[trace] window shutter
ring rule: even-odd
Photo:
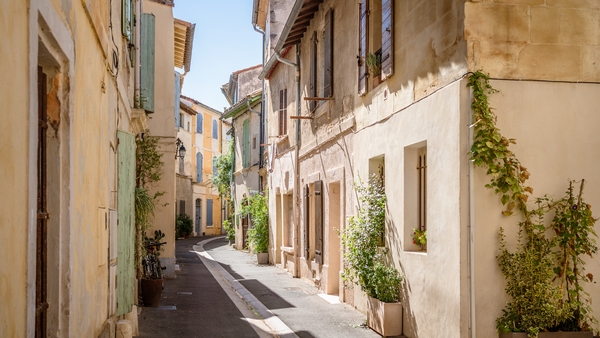
[[[212,160],[212,172],[213,176],[216,176],[217,174],[217,157],[213,157]]]
[[[304,256],[308,261],[309,257],[310,250],[309,243],[310,224],[309,193],[309,186],[305,184],[304,191],[304,209],[305,213],[304,222],[305,227],[304,228]]]
[[[315,213],[315,259],[318,264],[323,264],[323,216],[322,203],[323,205],[322,196],[322,181],[315,181]]]
[[[212,226],[213,224],[213,200],[211,199],[207,199],[207,206],[206,204],[207,211],[206,209],[207,215],[207,226]]]
[[[217,121],[213,119],[212,125],[212,129],[213,139],[218,139],[218,125]]]
[[[333,43],[334,35],[333,37],[334,28],[333,30],[334,22],[334,12],[331,8],[325,16],[324,39],[324,89],[323,97],[333,97],[333,71],[334,67],[333,58]]]
[[[179,130],[178,126],[180,125],[180,88],[181,90],[180,83],[180,75],[176,70],[174,73],[175,83],[174,81],[175,91],[175,107],[174,111],[175,119],[175,130]]]
[[[196,123],[196,132],[200,134],[204,133],[203,132],[203,115],[200,113],[198,113],[196,119],[197,119]]]
[[[366,64],[367,48],[368,26],[368,0],[362,0],[359,6],[359,40],[358,63],[358,94],[363,96],[366,92],[367,80],[367,69]]]
[[[313,32],[311,43],[310,58],[310,93],[310,97],[317,97],[317,85],[316,81],[317,77],[317,33]],[[316,107],[316,101],[310,101],[309,107],[311,112],[312,113]]]
[[[202,182],[202,176],[203,164],[203,160],[202,153],[198,152],[196,155],[196,181],[198,182]]]
[[[148,112],[154,113],[154,97],[155,53],[155,18],[153,14],[143,13],[141,23],[141,74],[140,78],[141,82],[141,90],[140,105]]]
[[[122,36],[126,37],[127,41],[132,42],[132,35],[133,31],[132,26],[133,26],[132,21],[133,11],[132,9],[133,1],[129,0],[122,0],[122,21],[121,25],[122,31]]]
[[[392,76],[394,70],[393,63],[394,48],[393,43],[393,29],[394,31],[393,22],[393,0],[382,0],[382,34],[381,75],[382,81]]]
[[[246,168],[250,166],[250,151],[249,147],[250,141],[250,136],[249,119],[246,119],[243,123],[243,167]]]

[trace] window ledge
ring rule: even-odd
[[[294,248],[292,247],[281,246],[280,249],[284,252],[290,254],[292,254],[294,250]]]

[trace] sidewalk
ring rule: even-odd
[[[316,288],[303,280],[295,278],[277,267],[257,265],[255,255],[235,250],[229,246],[223,237],[215,238],[195,238],[177,241],[177,261],[181,269],[174,280],[166,280],[161,307],[176,306],[177,310],[143,307],[139,317],[141,337],[300,337],[304,338],[337,337],[381,337],[364,326],[365,316],[346,304],[332,304],[325,300]]]

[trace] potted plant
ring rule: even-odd
[[[244,204],[242,202],[241,217],[250,216],[252,226],[248,231],[248,239],[253,251],[257,253],[258,264],[268,264],[269,234],[268,214],[267,199],[265,195],[254,191]]]
[[[427,238],[427,231],[414,228],[413,229],[413,244],[419,245],[421,249],[422,250],[426,250]]]
[[[535,199],[535,206],[527,203],[534,189],[525,184],[530,174],[510,149],[510,144],[516,144],[515,140],[504,137],[496,126],[496,117],[489,105],[488,95],[497,92],[490,84],[488,76],[479,71],[470,75],[468,85],[474,91],[472,105],[475,138],[470,151],[471,159],[475,166],[486,168],[491,181],[485,185],[499,195],[501,204],[507,208],[501,213],[507,217],[516,212],[522,217],[518,225],[517,246],[513,252],[508,250],[503,228],[499,230],[500,253],[497,258],[500,269],[506,279],[506,292],[510,298],[496,324],[500,337],[593,337],[591,325],[597,323],[591,312],[591,298],[584,290],[584,283],[593,282],[593,275],[586,273],[583,255],[592,256],[598,252],[594,227],[596,220],[592,215],[591,206],[583,201],[583,192],[585,180],[581,180],[577,194],[574,187],[575,181],[570,181],[565,196],[557,200],[552,200],[546,196]],[[554,215],[549,223],[545,219],[545,215]]]
[[[145,236],[144,239],[146,254],[142,260],[143,274],[141,281],[141,288],[142,300],[145,306],[154,307],[159,306],[163,287],[162,267],[159,258],[162,247],[167,242],[159,242],[166,236],[159,230],[155,230],[154,237],[150,238]]]
[[[365,62],[370,74],[373,78],[373,87],[377,87],[381,82],[381,48],[374,54],[369,52],[366,57]]]
[[[388,250],[379,246],[385,231],[385,207],[386,201],[382,178],[376,175],[372,175],[366,185],[360,181],[355,184],[359,203],[356,215],[350,218],[347,228],[341,235],[342,243],[345,247],[343,280],[357,285],[368,295],[367,314],[367,325],[383,336],[393,336],[402,334],[402,306],[400,302],[400,285],[403,279],[397,269],[384,263]]]
[[[176,234],[177,238],[186,238],[193,233],[193,223],[191,217],[186,214],[178,214],[176,220]]]
[[[228,219],[223,221],[223,228],[225,229],[226,233],[226,237],[229,242],[230,246],[235,240],[235,228],[232,224],[232,222]]]

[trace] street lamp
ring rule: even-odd
[[[182,141],[178,138],[177,137],[176,144],[176,150],[175,159],[179,158],[183,159],[185,156],[186,150],[184,146]]]

